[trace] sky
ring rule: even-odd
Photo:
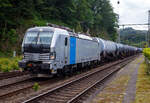
[[[148,10],[150,10],[150,0],[110,0],[111,3],[114,9],[115,13],[119,14],[119,24],[141,24],[148,23]],[[146,26],[133,26],[134,29],[146,30],[149,28]],[[120,1],[120,3],[118,6],[117,2]]]

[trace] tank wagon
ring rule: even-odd
[[[120,59],[118,58],[123,58],[124,56],[124,45],[120,44],[121,43],[116,43],[117,49],[117,58]]]
[[[137,48],[137,53],[141,53],[143,50],[142,48]]]
[[[137,49],[140,53],[141,50],[131,46],[120,44],[110,41],[95,37],[91,37],[84,34],[75,33],[70,29],[69,28],[55,25],[49,25],[51,26],[41,27],[34,27],[27,30],[23,40],[22,46],[23,58],[20,62],[19,60],[19,66],[25,70],[26,71],[30,71],[32,75],[34,75],[38,77],[47,77],[57,74],[61,75],[62,74],[70,73],[76,71],[76,70],[84,67],[96,65],[104,61],[113,60],[127,57],[133,55],[137,53]]]
[[[102,61],[106,61],[114,59],[117,55],[116,56],[117,48],[117,47],[115,43],[111,41],[105,40],[100,38],[96,38],[99,44],[99,49],[101,60]]]

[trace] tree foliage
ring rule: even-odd
[[[147,33],[147,31],[145,30],[136,30],[132,28],[124,28],[126,29],[121,29],[120,32],[121,38],[121,42],[125,44],[132,45],[140,47],[144,47],[144,46],[146,43],[145,36]]]
[[[117,26],[117,17],[115,13],[114,12],[109,0],[0,0],[0,43],[4,42],[5,41],[9,41],[11,42],[6,44],[8,45],[12,45],[18,43],[19,46],[21,42],[21,39],[19,39],[17,42],[14,38],[21,38],[23,37],[23,32],[25,32],[25,30],[33,25],[45,25],[47,21],[48,22],[49,22],[61,25],[68,26],[73,29],[77,31],[82,30],[79,32],[86,32],[88,29],[92,35],[93,36],[97,36],[102,37],[101,33],[107,35],[105,36],[110,38],[109,39],[115,40],[116,38],[116,31],[115,27]],[[0,45],[0,48],[3,48],[1,43]],[[14,39],[12,40],[12,41],[10,39]],[[14,40],[16,41],[12,42]]]

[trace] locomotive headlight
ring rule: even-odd
[[[55,59],[55,56],[54,55],[50,55],[50,59],[53,60]]]
[[[56,54],[57,53],[53,52],[51,53],[50,54],[50,59],[53,60],[56,58]]]

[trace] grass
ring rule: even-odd
[[[107,87],[98,95],[98,99],[92,103],[122,103],[122,102],[124,95],[125,91],[129,78],[129,76],[128,75],[124,76],[126,75],[122,76],[119,77],[119,78],[114,81]]]
[[[150,48],[144,48],[143,52],[144,56],[148,58],[150,61]]]
[[[141,64],[139,70],[138,74],[138,78],[136,86],[136,92],[135,103],[150,103],[150,75],[147,74],[147,68],[148,70],[146,63],[145,62]]]
[[[1,58],[0,59],[0,72],[9,72],[15,70],[19,70],[20,69],[18,65],[18,61],[22,58],[20,57],[11,58],[7,57],[3,57]]]
[[[40,87],[41,86],[37,83],[34,83],[33,87],[34,91],[38,91]]]

